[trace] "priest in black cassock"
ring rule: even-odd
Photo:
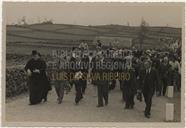
[[[32,53],[32,57],[27,63],[25,67],[25,71],[27,72],[28,76],[28,80],[29,94],[29,98],[30,104],[28,105],[33,105],[38,104],[42,101],[43,97],[43,83],[42,85],[43,80],[42,73],[41,73],[43,68],[44,70],[43,64],[40,60],[39,62],[39,56],[37,52],[38,51],[33,50]]]

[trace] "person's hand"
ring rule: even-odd
[[[37,69],[36,69],[32,72],[39,73],[41,72]]]
[[[139,76],[137,76],[137,81],[139,78]]]
[[[27,75],[30,76],[32,75],[32,73],[30,69],[27,70]]]
[[[141,89],[137,89],[137,93],[141,93],[143,91]]]

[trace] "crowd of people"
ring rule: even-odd
[[[55,64],[55,66],[47,66],[46,62],[42,59],[40,54],[36,50],[32,51],[33,58],[29,60],[25,67],[25,71],[27,72],[28,76],[29,93],[30,105],[38,104],[42,102],[42,100],[47,101],[47,95],[51,88],[51,83],[54,85],[57,96],[57,100],[60,105],[63,100],[65,90],[70,90],[74,85],[76,94],[75,97],[75,103],[77,106],[83,98],[87,88],[87,81],[91,80],[91,85],[97,87],[97,92],[98,102],[97,107],[103,107],[109,105],[109,92],[115,89],[116,85],[116,81],[118,80],[120,84],[121,96],[124,103],[125,101],[125,109],[133,109],[135,104],[134,99],[135,95],[137,99],[142,102],[143,98],[146,105],[144,112],[144,116],[147,118],[150,118],[151,112],[152,99],[153,95],[160,96],[165,96],[167,91],[167,86],[174,86],[175,91],[180,91],[181,87],[181,52],[177,51],[166,50],[166,51],[152,49],[148,50],[126,49],[116,49],[112,48],[104,49],[99,41],[97,46],[95,52],[88,52],[87,45],[85,49],[81,47],[73,48],[70,55],[66,56],[54,57],[53,61]],[[114,64],[122,64],[122,65],[110,68],[103,68],[102,64],[109,63]],[[62,65],[68,62],[74,65],[70,67]],[[124,72],[125,77],[120,77],[118,76]],[[76,51],[80,50],[80,54],[77,55]],[[108,77],[110,73],[115,74],[110,77]],[[100,66],[96,66],[97,63]]]

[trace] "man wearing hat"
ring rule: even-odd
[[[43,92],[42,75],[42,69],[43,69],[45,68],[41,66],[44,64],[40,61],[39,60],[39,56],[37,51],[35,50],[33,50],[32,53],[32,57],[27,63],[24,69],[25,69],[26,72],[28,76],[29,95],[29,99],[30,103],[29,105],[33,105],[38,104],[42,101],[43,97]]]

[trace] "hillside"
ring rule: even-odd
[[[84,26],[74,25],[54,24],[33,24],[35,25],[15,26],[7,26],[7,42],[38,42],[42,41],[57,42],[70,41],[81,40],[85,40],[89,41],[93,40],[96,36],[107,36],[126,37],[133,38],[137,37],[139,31],[139,27],[131,27],[118,25],[114,25],[94,26]],[[159,27],[149,27],[148,29],[148,33],[149,37],[155,38],[160,37],[180,37],[181,35],[181,29],[177,28]]]
[[[111,25],[89,26],[74,25],[60,24],[34,24],[32,25],[7,25],[6,41],[7,45],[7,52],[10,53],[17,53],[24,54],[28,52],[30,53],[31,49],[36,49],[43,50],[44,53],[49,51],[50,52],[51,48],[68,48],[70,47],[79,45],[81,41],[87,42],[90,47],[94,47],[93,41],[98,37],[102,37],[101,36],[105,37],[128,38],[133,39],[135,40],[138,36],[138,32],[139,34],[140,27],[116,25]],[[148,37],[145,41],[144,45],[149,46],[156,46],[160,47],[165,44],[163,44],[159,42],[159,38],[180,38],[181,36],[181,28],[159,27],[148,27],[147,36]]]

